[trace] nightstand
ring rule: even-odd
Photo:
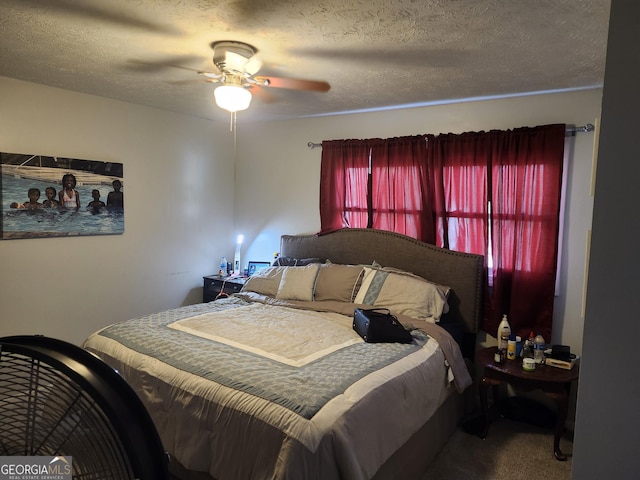
[[[483,438],[487,435],[489,426],[489,415],[487,393],[489,386],[493,386],[494,403],[497,401],[498,386],[502,383],[507,383],[517,390],[529,391],[539,389],[547,396],[555,401],[558,408],[554,436],[554,455],[556,459],[561,461],[566,460],[566,456],[561,451],[559,445],[561,436],[564,430],[568,409],[568,401],[571,384],[579,378],[579,365],[575,365],[570,371],[547,365],[536,365],[536,369],[532,372],[528,372],[522,369],[522,359],[510,360],[504,359],[502,363],[496,363],[493,358],[497,347],[490,347],[478,351],[476,355],[476,363],[483,368],[483,375],[479,386],[480,400],[484,421],[483,432],[479,435]]]
[[[222,277],[217,275],[203,276],[204,281],[203,290],[203,302],[205,303],[216,300],[219,294],[222,293],[229,295],[240,291],[247,279],[239,277]]]

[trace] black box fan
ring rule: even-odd
[[[152,420],[138,396],[118,373],[94,355],[72,344],[43,336],[15,336],[0,338],[0,456],[34,456],[71,457],[73,479],[154,480],[169,480],[168,459]]]

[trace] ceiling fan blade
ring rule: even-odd
[[[190,79],[180,80],[168,81],[164,82],[171,85],[191,85],[199,83],[203,84],[206,83],[212,82],[213,81],[205,78],[197,78],[195,79]]]
[[[164,59],[153,61],[147,61],[136,59],[127,59],[125,68],[134,71],[148,72],[151,73],[160,71],[168,68],[179,69],[195,72],[199,72],[198,70],[184,66],[183,63],[199,61],[201,58],[192,56],[175,56],[171,57],[168,57]]]
[[[123,12],[111,2],[79,2],[72,0],[18,0],[22,3],[27,3],[31,6],[38,9],[43,9],[48,14],[59,14],[75,16],[85,20],[104,22],[147,31],[160,33],[177,36],[184,33],[173,26],[156,23],[137,17],[131,13]]]
[[[330,83],[323,81],[307,80],[301,79],[276,77],[268,76],[254,76],[255,80],[259,83],[269,87],[299,90],[310,91],[326,92],[330,90]]]
[[[248,89],[254,97],[258,99],[261,103],[269,104],[277,102],[277,98],[266,89],[262,88],[258,86],[252,86]]]
[[[401,68],[408,62],[442,68],[461,66],[479,55],[475,49],[469,48],[465,50],[452,48],[434,48],[429,46],[413,47],[400,46],[402,47],[390,46],[383,49],[373,47],[368,49],[358,48],[293,48],[288,51],[295,55],[307,58],[333,62],[338,61],[349,62],[350,65],[383,65],[387,67],[397,66]]]

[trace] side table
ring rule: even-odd
[[[223,277],[216,275],[203,276],[203,303],[207,303],[216,300],[221,293],[228,295],[239,292],[248,278],[240,277]]]
[[[528,391],[540,389],[557,404],[558,409],[554,435],[554,455],[557,460],[564,461],[568,457],[560,451],[560,439],[565,427],[565,423],[568,411],[568,402],[571,383],[579,378],[579,365],[575,365],[570,371],[559,368],[545,365],[536,365],[535,371],[529,372],[522,370],[522,359],[510,360],[504,359],[502,363],[496,363],[493,358],[497,347],[490,347],[477,351],[476,356],[476,361],[483,369],[483,375],[479,386],[480,400],[484,421],[484,427],[480,437],[485,438],[488,432],[489,424],[489,412],[487,398],[487,391],[489,386],[493,386],[494,401],[496,401],[498,386],[502,383],[507,383],[517,390]]]

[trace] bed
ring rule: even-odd
[[[456,428],[464,413],[464,396],[472,382],[464,360],[472,354],[480,315],[483,257],[441,249],[398,234],[370,229],[344,229],[323,235],[282,235],[279,264],[250,277],[240,293],[212,302],[184,307],[110,325],[90,336],[83,345],[119,371],[139,395],[153,419],[164,446],[171,457],[171,471],[180,479],[362,479],[421,478],[422,472]],[[413,343],[366,344],[352,329],[353,309],[373,307],[389,308],[412,333]]]

